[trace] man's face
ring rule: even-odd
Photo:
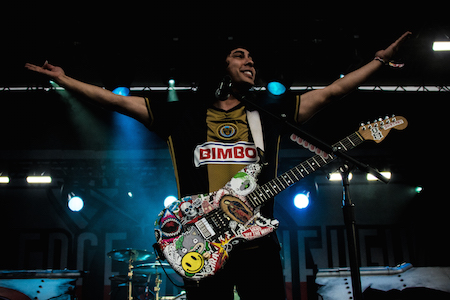
[[[239,85],[249,85],[253,86],[256,74],[256,71],[254,67],[254,63],[250,54],[246,49],[242,48],[236,48],[230,52],[226,60],[227,64],[227,71],[232,80],[233,83]]]

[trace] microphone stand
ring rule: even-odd
[[[233,90],[232,95],[241,102],[250,108],[254,108],[263,113],[268,115],[291,128],[295,130],[300,137],[329,154],[338,157],[344,162],[340,169],[343,185],[343,207],[344,223],[346,226],[349,254],[351,275],[352,283],[353,299],[362,300],[362,291],[360,273],[360,266],[359,249],[356,237],[356,222],[354,208],[355,207],[349,196],[349,181],[348,177],[350,170],[349,165],[355,166],[362,171],[373,175],[386,184],[390,181],[382,175],[375,169],[367,165],[362,163],[346,154],[335,147],[333,147],[316,137],[303,130],[296,124],[290,122],[284,114],[280,115],[276,115],[256,104],[252,101],[248,99],[246,95],[239,94],[237,91]],[[254,94],[249,94],[254,98]]]
[[[363,299],[362,295],[362,291],[360,271],[360,254],[356,236],[356,223],[355,212],[354,210],[355,206],[352,202],[350,198],[349,189],[349,176],[351,168],[348,164],[343,164],[339,169],[342,179],[343,189],[342,212],[343,210],[344,223],[346,228],[347,240],[349,254],[351,277],[352,285],[353,299],[359,300]]]

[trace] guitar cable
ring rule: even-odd
[[[179,288],[185,289],[186,285],[179,285],[175,283],[174,282],[168,274],[164,267],[162,263],[162,260],[165,260],[164,255],[161,251],[157,245],[157,243],[156,243],[152,245],[152,246],[157,254],[156,260],[160,263],[161,267],[163,270],[166,276],[173,285]]]

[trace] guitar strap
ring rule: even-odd
[[[263,151],[264,151],[264,142],[263,138],[261,122],[259,112],[255,110],[251,111],[247,110],[246,112],[247,114],[247,118],[250,129],[254,142],[255,146]]]

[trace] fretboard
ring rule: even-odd
[[[335,157],[331,155],[315,155],[274,179],[258,188],[247,196],[247,200],[255,207],[262,205],[268,200],[272,198],[284,190],[335,159]],[[345,152],[361,144],[364,140],[356,131],[332,146],[334,148],[336,147],[339,151]]]

